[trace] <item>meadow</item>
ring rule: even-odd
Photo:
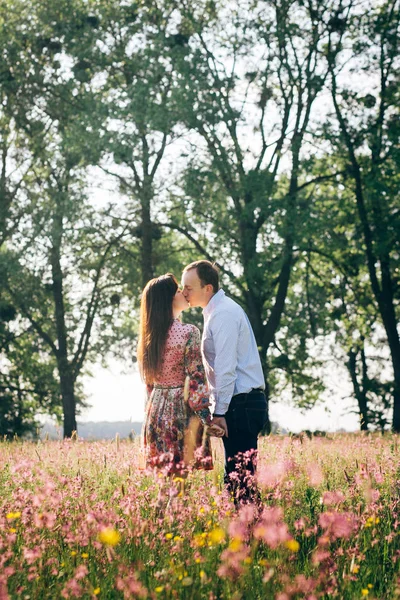
[[[0,599],[139,598],[164,599],[265,599],[282,600],[340,598],[392,599],[400,596],[400,474],[398,438],[392,435],[340,434],[312,439],[277,436],[261,439],[258,477],[263,503],[262,513],[256,513],[250,505],[236,511],[222,486],[222,454],[219,440],[215,440],[216,466],[213,472],[193,472],[185,482],[175,480],[168,486],[162,475],[142,470],[138,441],[86,442],[78,440],[27,442],[3,440],[0,445]]]

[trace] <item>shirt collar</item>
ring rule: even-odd
[[[217,293],[213,295],[206,306],[203,310],[203,315],[204,317],[208,317],[212,312],[217,305],[225,296],[225,293],[221,288]]]

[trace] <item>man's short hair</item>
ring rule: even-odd
[[[217,293],[219,289],[219,271],[215,263],[211,263],[210,261],[206,260],[198,260],[200,261],[195,261],[186,266],[183,272],[184,273],[193,269],[196,269],[199,278],[201,283],[201,288],[208,284],[212,284],[214,293]]]

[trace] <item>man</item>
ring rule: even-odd
[[[238,304],[226,296],[223,290],[219,288],[219,271],[210,261],[202,260],[191,263],[185,268],[182,277],[183,294],[191,307],[203,307],[204,329],[202,339],[202,355],[212,398],[215,402],[213,424],[218,425],[224,430],[223,440],[225,451],[225,482],[237,505],[241,502],[253,501],[257,492],[254,483],[258,435],[265,425],[267,417],[267,406],[264,392],[265,383],[256,342],[248,317]]]

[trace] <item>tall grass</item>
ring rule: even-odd
[[[263,502],[261,513],[248,506],[237,512],[222,487],[222,456],[219,439],[215,441],[217,456],[214,472],[193,472],[185,482],[167,480],[160,474],[141,470],[138,442],[118,441],[114,442],[46,441],[37,444],[16,441],[0,443],[0,599],[91,598],[273,599],[360,598],[392,599],[400,595],[399,563],[400,479],[398,440],[395,436],[336,435],[330,438],[298,439],[274,437],[261,440],[258,476]]]

